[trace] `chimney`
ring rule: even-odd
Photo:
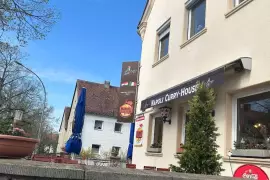
[[[110,81],[105,81],[104,84],[105,89],[106,88],[110,88]]]

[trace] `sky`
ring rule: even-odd
[[[45,85],[48,96],[48,103],[54,107],[54,116],[61,119],[65,105],[70,107],[76,82],[79,79],[95,82],[104,83],[105,80],[109,80],[113,86],[119,86],[120,82],[121,68],[122,62],[140,60],[141,44],[141,40],[136,31],[140,19],[145,5],[145,0],[78,0],[74,1],[68,0],[51,0],[50,4],[56,8],[60,13],[61,17],[52,29],[45,40],[39,40],[31,41],[25,49],[29,56],[26,60],[23,61],[24,65],[30,68],[40,76]],[[59,126],[54,128],[58,130]]]

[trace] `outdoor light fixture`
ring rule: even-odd
[[[23,111],[21,110],[15,110],[14,121],[21,121],[23,116]]]
[[[169,122],[167,123],[171,124],[171,108],[169,107],[165,107],[167,106],[163,107],[160,108],[161,112],[161,116],[163,120],[164,123]]]

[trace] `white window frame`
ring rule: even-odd
[[[192,8],[189,9],[188,22],[188,39],[192,38],[191,37],[191,27],[192,13]]]
[[[234,7],[235,7],[241,4],[242,2],[239,1],[241,0],[233,0],[234,2]],[[244,2],[244,1],[243,0],[243,2]]]
[[[151,141],[149,145],[147,146],[150,147],[151,147],[152,144],[154,144],[154,140],[155,130],[155,124],[156,118],[162,118],[158,115],[154,116],[153,117],[152,122],[151,127],[152,125],[151,139]],[[162,132],[162,141],[163,143],[164,131],[164,127],[163,125]]]
[[[120,146],[112,146],[112,150],[115,148],[119,148],[118,153],[117,157],[118,156],[119,156],[121,148]]]
[[[181,140],[181,143],[184,144],[185,144],[185,139],[186,133],[185,135],[186,125],[186,114],[190,109],[187,103],[184,107],[184,111],[182,112],[184,112],[182,116],[183,120],[182,125]]]
[[[114,128],[114,132],[119,133],[123,132],[122,131],[123,125],[124,124],[116,122]],[[116,124],[120,124],[121,126],[121,127],[120,131],[117,131],[115,130]]]
[[[104,121],[100,120],[95,120],[94,123],[94,130],[97,130],[102,131],[104,126]],[[102,122],[101,129],[99,129],[95,128],[96,122],[97,121],[98,121]]]
[[[195,33],[192,37],[191,34],[191,27],[192,15],[192,11],[195,6],[199,3],[200,3],[200,0],[199,1],[192,5],[193,6],[188,7],[188,40],[194,36],[195,35],[196,35]],[[206,16],[205,14],[205,18],[206,20]],[[203,0],[205,1],[207,0]]]
[[[99,146],[98,153],[92,153],[95,154],[100,154],[101,145],[99,144],[92,144],[91,149],[92,151],[93,149],[93,145]]]
[[[237,100],[241,98],[243,98],[249,96],[255,95],[263,93],[268,92],[270,91],[270,86],[262,88],[256,88],[245,92],[241,92],[234,95],[233,94],[232,101],[232,143],[232,149],[235,149],[234,144],[237,140],[237,115],[238,117],[237,110],[238,106],[237,105]]]
[[[161,60],[161,59],[169,54],[169,45],[170,41],[169,40],[168,47],[168,52],[165,56],[161,57],[161,42],[162,38],[163,38],[167,35],[171,33],[170,32],[170,25],[171,21],[170,18],[157,30],[158,40],[158,61]],[[170,35],[169,35],[169,39],[170,39]]]

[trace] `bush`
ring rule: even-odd
[[[198,85],[196,93],[190,102],[189,100],[190,111],[188,113],[189,120],[186,127],[186,141],[183,147],[184,151],[182,155],[178,157],[179,161],[179,166],[171,165],[171,171],[190,173],[200,174],[215,175],[220,175],[220,173],[223,169],[221,168],[222,164],[220,161],[221,157],[217,152],[217,148],[219,147],[216,143],[217,136],[220,136],[217,132],[218,129],[215,124],[215,121],[212,116],[212,111],[214,107],[215,101],[215,97],[214,90],[209,88],[203,83]]]

